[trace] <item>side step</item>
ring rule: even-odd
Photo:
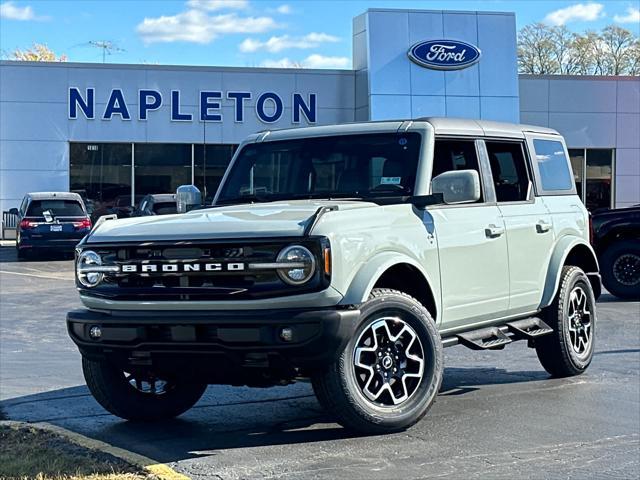
[[[447,347],[461,344],[473,350],[487,350],[502,349],[506,345],[514,341],[523,340],[528,340],[530,347],[535,345],[534,340],[540,337],[552,333],[554,330],[541,319],[537,317],[529,317],[475,330],[455,334],[442,338],[443,347]]]
[[[521,340],[523,339],[532,340],[544,335],[551,334],[554,330],[550,327],[538,317],[532,317],[524,319],[506,323],[509,330],[513,335],[515,340]]]
[[[507,335],[498,327],[488,327],[463,333],[456,335],[460,343],[471,349],[476,350],[503,349],[506,344],[512,343],[512,339]]]

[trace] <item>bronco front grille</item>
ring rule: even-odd
[[[296,294],[319,290],[328,287],[330,278],[321,271],[316,271],[312,279],[300,286],[288,285],[280,279],[275,269],[252,268],[256,265],[274,262],[281,249],[292,244],[304,245],[316,256],[318,266],[323,264],[321,260],[326,239],[310,237],[304,238],[225,242],[156,242],[141,244],[84,244],[81,248],[93,250],[101,256],[103,266],[116,267],[117,272],[105,272],[103,281],[97,287],[87,288],[77,283],[83,294],[115,300],[165,301],[172,300],[232,300],[255,299]]]

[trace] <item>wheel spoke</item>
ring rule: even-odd
[[[377,406],[388,407],[398,405],[406,401],[416,391],[424,372],[424,353],[419,337],[410,325],[400,318],[396,317],[383,317],[372,322],[360,335],[355,345],[353,357],[353,364],[356,369],[356,381],[361,391],[368,400],[374,402]]]

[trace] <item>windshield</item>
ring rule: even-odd
[[[27,213],[27,216],[43,216],[43,212],[49,211],[54,216],[68,217],[81,216],[85,216],[85,212],[79,202],[74,200],[35,200],[30,203]]]
[[[220,192],[217,203],[222,204],[251,201],[266,201],[301,198],[364,198],[409,195],[413,192],[420,148],[420,135],[416,133],[391,133],[308,138],[246,145],[238,155]]]

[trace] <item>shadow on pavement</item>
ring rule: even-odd
[[[66,260],[73,259],[73,252],[46,251],[46,250],[35,252],[30,252],[26,259],[18,259],[15,246],[2,246],[0,249],[0,263],[11,263],[34,262],[44,262],[52,260]]]
[[[84,385],[6,400],[0,406],[10,419],[31,422],[48,422],[82,434],[149,457],[162,462],[178,461],[213,453],[218,450],[277,445],[291,445],[349,438],[355,436],[334,423],[319,406],[308,383],[301,382],[291,386],[262,389],[236,388],[224,386],[211,386],[196,406],[180,418],[158,423],[141,423],[124,421],[105,412],[93,399]],[[446,368],[440,396],[466,395],[487,386],[547,380],[549,375],[542,371],[527,371],[513,372],[495,368]]]

